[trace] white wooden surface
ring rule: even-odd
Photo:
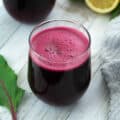
[[[18,120],[107,120],[108,100],[108,95],[106,87],[101,75],[100,69],[101,63],[99,55],[102,48],[102,43],[104,42],[105,38],[105,29],[109,21],[109,17],[107,16],[103,16],[95,14],[86,7],[84,5],[72,4],[67,0],[57,0],[55,7],[52,12],[47,19],[67,19],[76,21],[78,23],[82,23],[89,31],[91,35],[92,45],[91,44],[92,54],[92,77],[90,86],[86,93],[78,102],[73,105],[66,107],[56,107],[48,105],[37,99],[31,92],[28,85],[27,80],[27,59],[29,47],[28,44],[28,37],[30,33],[30,32],[34,26],[32,25],[25,25],[15,21],[9,16],[3,8],[0,9],[0,54],[4,55],[10,66],[14,69],[17,74],[19,74],[18,83],[19,86],[26,90],[26,93],[20,106],[18,112]],[[0,120],[11,120],[11,116],[8,110],[2,107],[0,107]],[[0,5],[2,5],[2,0],[0,0]]]

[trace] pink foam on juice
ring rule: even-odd
[[[45,30],[41,31],[34,35],[30,41],[31,46],[32,48],[30,51],[30,56],[35,63],[39,66],[44,68],[47,69],[55,71],[64,71],[73,69],[80,66],[81,65],[89,58],[90,54],[90,50],[88,49],[89,45],[89,41],[87,37],[81,32],[73,28],[67,27],[52,27],[54,28],[49,28]]]

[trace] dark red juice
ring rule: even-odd
[[[33,36],[30,42],[31,45],[32,43],[32,49],[30,49],[29,58],[29,68],[28,77],[30,86],[33,92],[41,99],[51,104],[63,105],[72,103],[78,99],[85,91],[88,87],[90,80],[90,52],[89,48],[87,51],[89,44],[88,38],[81,32],[75,29],[68,27],[54,27],[42,31]]]
[[[42,21],[50,12],[52,9],[55,3],[55,0],[3,0],[5,7],[10,15],[16,19],[16,20],[27,23],[33,23]]]

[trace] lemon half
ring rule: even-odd
[[[120,1],[120,0],[85,0],[86,3],[89,8],[98,13],[104,13],[102,14],[107,13],[108,13],[112,11],[119,5]]]

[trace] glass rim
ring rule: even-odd
[[[89,51],[91,44],[91,38],[90,34],[87,29],[88,28],[84,27],[84,25],[76,23],[76,22],[70,20],[66,20],[62,19],[63,20],[55,19],[54,20],[50,20],[44,21],[34,27],[30,33],[29,38],[29,45],[30,51],[31,49],[34,53],[36,55],[42,60],[44,60],[50,63],[51,63],[48,59],[42,56],[34,50],[31,43],[31,39],[33,32],[40,28],[42,26],[49,23],[56,22],[66,22],[71,23],[75,25],[79,25],[79,27],[83,28],[87,34],[88,38],[88,42],[89,40],[88,45],[85,50],[81,53],[79,53],[81,54],[74,57],[74,58],[83,56],[87,51]],[[52,60],[52,63],[67,63],[70,61],[62,62],[53,62]],[[73,26],[74,29],[78,29],[80,32],[79,28],[74,28]],[[47,29],[46,27],[45,29]],[[71,60],[70,62],[72,62]]]

